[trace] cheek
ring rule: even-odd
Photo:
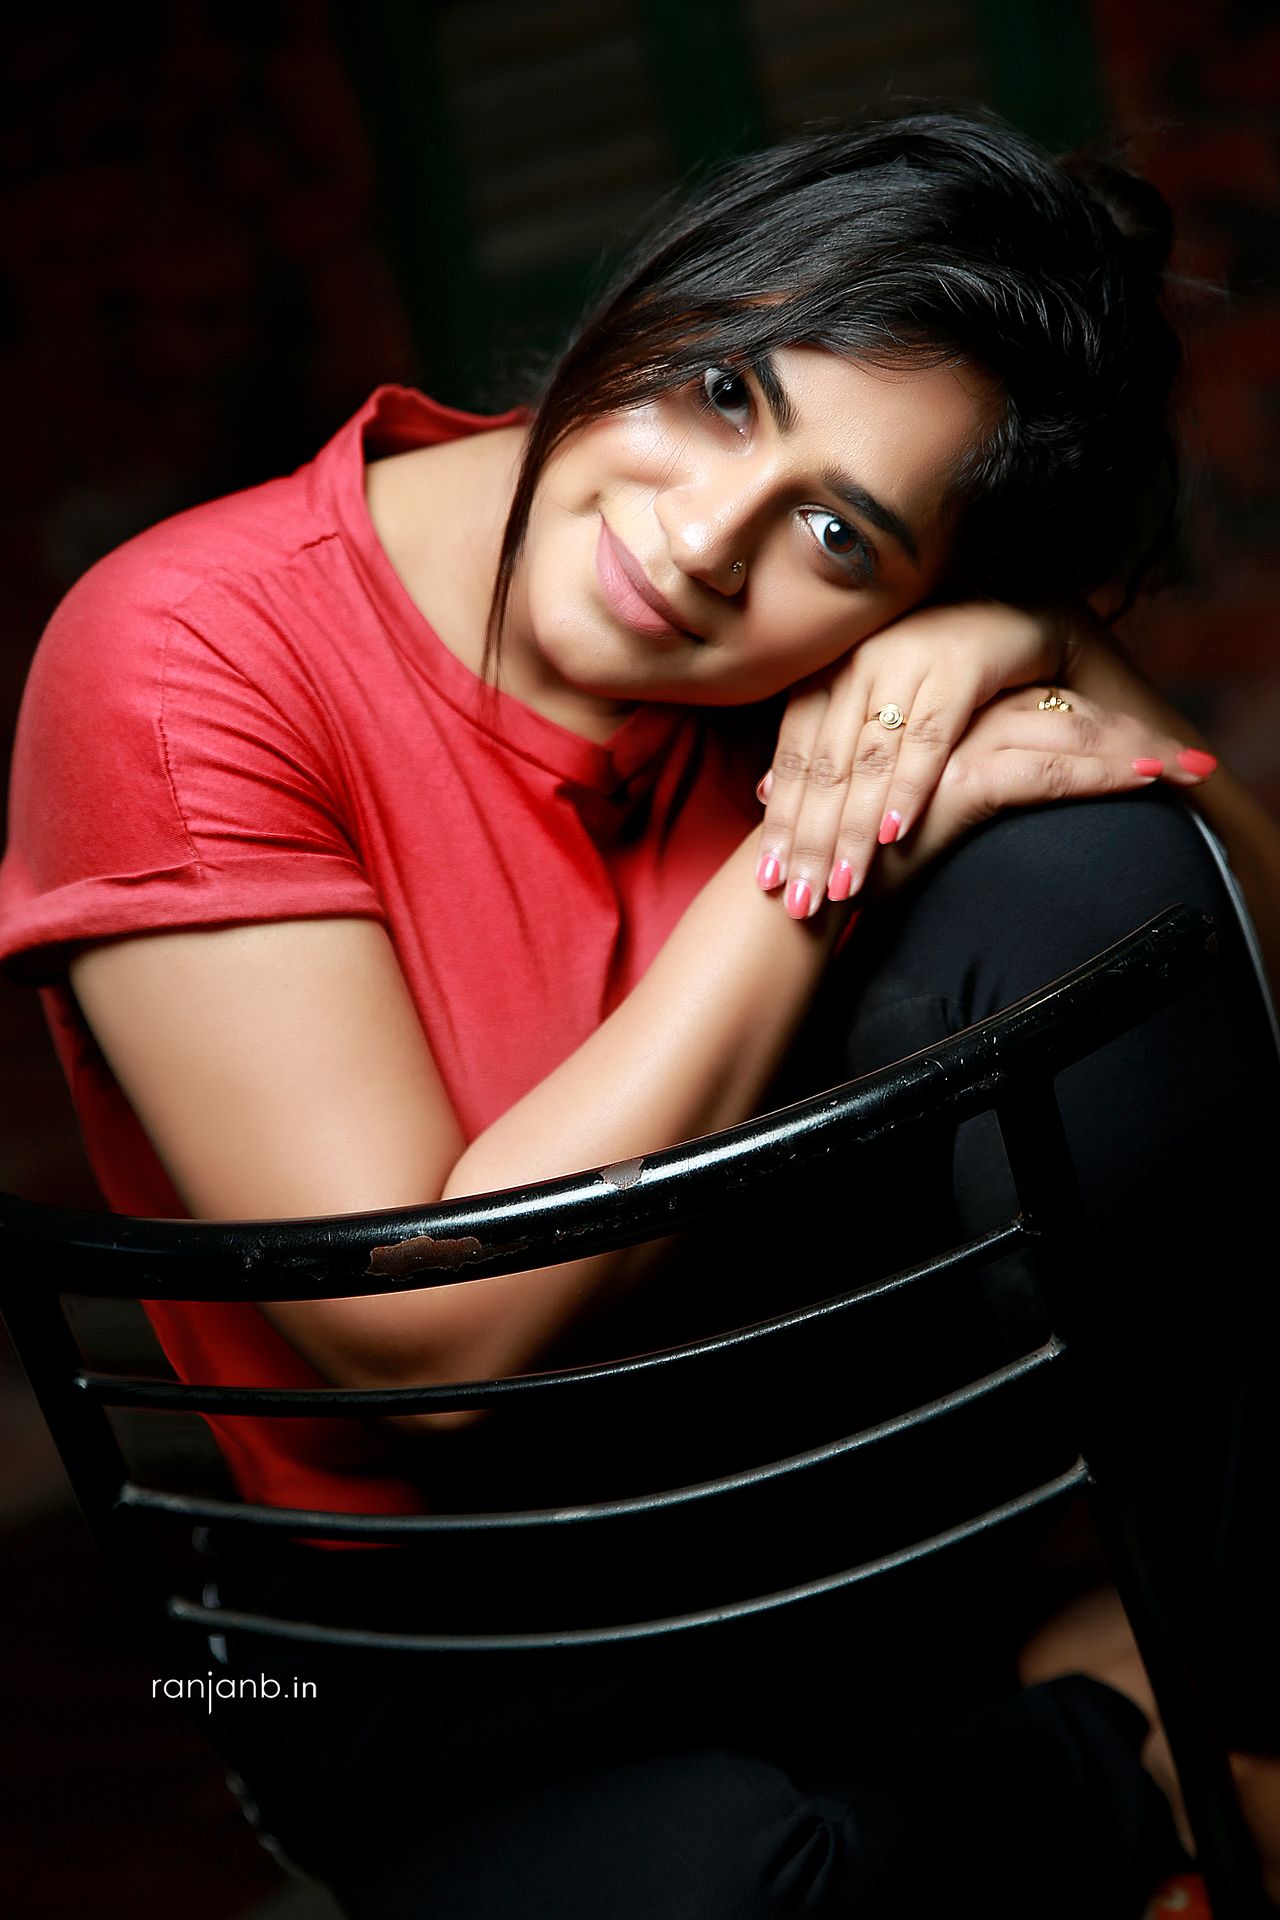
[[[533,503],[524,541],[523,564],[530,590],[544,596],[576,577],[583,567],[591,567],[599,521],[595,498],[584,475],[578,473],[566,462],[558,471],[545,476]]]
[[[572,513],[590,512],[628,482],[651,480],[670,455],[670,447],[652,408],[639,408],[630,413],[609,415],[578,430],[548,464],[539,483],[538,498]]]
[[[549,502],[539,521],[531,519],[524,559],[526,606],[534,632],[550,645],[558,634],[562,639],[597,625],[603,615],[596,603],[598,590],[594,563],[600,523],[595,508],[589,505],[576,510]]]

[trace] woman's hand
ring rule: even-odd
[[[1062,680],[1071,643],[1071,622],[1063,610],[1028,611],[992,601],[919,608],[863,641],[828,667],[796,684],[786,707],[772,766],[759,791],[766,807],[757,880],[767,891],[787,881],[786,910],[799,919],[816,911],[824,895],[843,900],[860,889],[878,847],[904,837],[920,818],[973,714],[1005,688]],[[887,726],[879,717],[900,712],[905,723]]]
[[[816,912],[824,897],[846,899],[863,885],[879,848],[895,847],[894,857],[879,856],[891,877],[912,872],[966,830],[1002,808],[1125,790],[1164,776],[1176,784],[1197,786],[1217,762],[1169,731],[1180,719],[1166,703],[1158,703],[1085,609],[1020,609],[991,601],[919,609],[874,635],[792,690],[772,767],[757,791],[766,808],[756,880],[768,891],[786,881],[786,910],[799,919]],[[1041,710],[1038,703],[1056,683],[1071,710]],[[904,714],[905,724],[888,728],[878,715],[890,703]],[[1098,684],[1106,704],[1076,692],[1076,680]],[[912,856],[899,845],[914,827]]]
[[[877,890],[884,891],[903,883],[957,838],[1001,810],[1117,793],[1148,786],[1160,777],[1179,786],[1199,786],[1216,765],[1211,755],[1194,750],[1147,719],[1100,705],[1071,687],[1062,691],[1070,709],[1041,709],[1044,689],[1040,685],[1003,692],[979,711],[949,757],[909,846],[886,848],[876,873]]]

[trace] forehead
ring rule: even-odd
[[[839,466],[877,493],[882,490],[902,511],[925,523],[938,517],[947,503],[952,480],[966,455],[983,442],[999,416],[999,391],[994,379],[964,359],[940,366],[875,366],[814,347],[781,348],[773,357],[775,369],[795,413],[788,434],[799,454]]]

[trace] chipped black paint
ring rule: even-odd
[[[644,1169],[644,1156],[613,1163],[599,1171],[601,1180],[621,1190],[626,1190],[635,1185],[641,1176]]]

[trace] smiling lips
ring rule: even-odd
[[[602,516],[595,556],[596,574],[609,609],[625,626],[647,635],[697,639],[681,625],[675,611],[651,584],[636,556],[612,534]]]

